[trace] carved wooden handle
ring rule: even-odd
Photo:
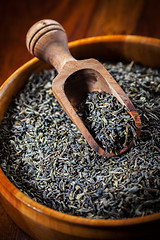
[[[61,25],[57,22],[53,20],[51,20],[45,19],[47,20],[42,20],[34,24],[29,30],[26,37],[26,44],[29,51],[32,55],[44,61],[49,63],[56,68],[58,72],[60,72],[66,62],[71,61],[75,61],[75,60],[71,55],[68,48],[68,42],[67,37],[65,31]]]

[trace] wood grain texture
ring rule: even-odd
[[[156,0],[87,0],[44,0],[29,0],[17,1],[7,0],[1,2],[0,11],[0,19],[1,23],[0,28],[1,35],[0,40],[0,51],[1,55],[0,62],[0,85],[12,73],[25,62],[31,58],[25,47],[25,36],[28,28],[37,21],[46,18],[54,19],[62,24],[62,25],[66,30],[69,41],[85,37],[95,36],[109,34],[135,34],[160,38],[160,30],[159,26],[160,14],[160,1]]]
[[[16,226],[16,225],[8,216],[3,207],[0,204],[0,239],[3,240],[23,240],[21,239],[27,240],[31,240],[31,238]]]
[[[159,25],[160,15],[160,0],[79,0],[25,0],[21,1],[17,0],[6,0],[0,2],[0,81],[0,85],[5,81],[7,77],[11,75],[14,71],[31,58],[30,55],[26,49],[25,42],[26,33],[30,26],[40,19],[49,18],[59,21],[66,30],[69,41],[91,36],[95,36],[109,34],[131,34],[147,36],[160,38],[160,29]],[[12,239],[17,240],[21,239],[26,240],[30,239],[22,231],[17,228],[4,211],[0,204],[0,239],[4,240],[8,240]]]

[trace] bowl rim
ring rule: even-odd
[[[33,200],[20,191],[7,177],[4,173],[0,167],[0,194],[4,195],[4,194],[8,195],[7,201],[9,201],[11,205],[14,205],[14,207],[22,212],[26,215],[26,213],[23,209],[19,209],[18,204],[14,203],[17,201],[20,202],[24,204],[26,208],[30,208],[34,211],[41,213],[41,214],[52,218],[58,220],[62,222],[88,226],[101,227],[119,227],[133,225],[142,224],[153,221],[160,220],[160,212],[144,216],[138,217],[129,218],[121,219],[94,219],[77,216],[72,215],[60,212],[43,205]],[[132,35],[104,35],[100,36],[85,38],[78,40],[73,41],[68,44],[70,49],[77,46],[84,45],[92,43],[107,42],[111,41],[113,42],[122,41],[137,42],[141,41],[142,42],[146,42],[146,44],[160,45],[160,39],[148,37]],[[11,81],[12,81],[23,71],[27,70],[29,66],[41,61],[34,57],[19,68],[1,85],[0,90],[3,96],[6,89],[9,85]],[[15,199],[16,201],[11,201],[11,198]],[[32,219],[32,215],[27,216]]]

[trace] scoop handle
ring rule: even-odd
[[[77,60],[73,58],[70,53],[68,47],[68,42],[67,37],[65,31],[61,25],[57,22],[53,20],[45,19],[39,21],[32,26],[27,33],[26,38],[26,45],[30,53],[34,56],[44,61],[49,63],[56,68],[58,72],[60,72],[66,62],[70,61],[74,61]]]

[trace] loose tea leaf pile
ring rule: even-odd
[[[77,106],[78,114],[82,119],[84,123],[94,138],[105,151],[106,152],[112,153],[112,152],[116,153],[127,145],[136,138],[136,134],[134,122],[133,118],[128,114],[124,107],[118,101],[113,95],[108,94],[104,92],[91,92],[93,93],[88,93],[86,97],[81,100]]]
[[[0,129],[0,163],[3,170],[7,177],[24,193],[36,201],[56,210],[69,214],[91,218],[117,219],[147,215],[160,211],[160,103],[160,71],[134,64],[126,64],[119,63],[115,64],[104,64],[109,71],[128,95],[138,111],[142,121],[142,131],[136,145],[123,155],[110,158],[102,157],[97,154],[92,150],[83,137],[52,95],[51,85],[51,81],[54,77],[54,72],[49,72],[45,71],[39,74],[32,75],[24,89],[15,97],[5,116]]]

